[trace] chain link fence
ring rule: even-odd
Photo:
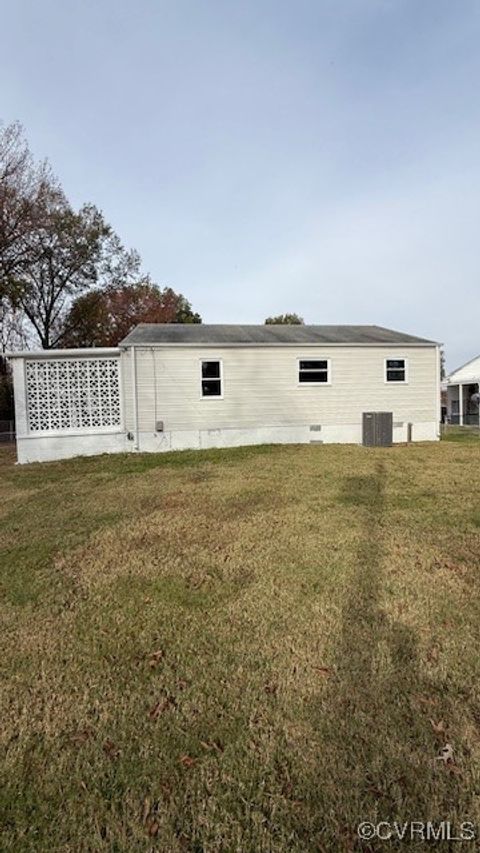
[[[9,443],[15,441],[15,424],[13,420],[0,420],[0,443]]]

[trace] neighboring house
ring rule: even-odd
[[[480,356],[477,356],[456,370],[447,377],[447,418],[450,423],[465,425],[480,425],[479,403],[480,383]]]
[[[139,325],[115,349],[63,350],[13,354],[18,457],[19,463],[121,451],[156,451],[266,443],[362,443],[362,413],[377,411],[393,413],[393,441],[436,440],[439,434],[440,406],[439,345],[435,342],[375,326],[189,325]]]

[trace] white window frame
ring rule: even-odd
[[[391,355],[384,358],[384,383],[390,386],[396,386],[409,384],[409,373],[408,358],[402,355]],[[396,360],[397,361],[402,360],[404,363],[404,379],[400,381],[393,381],[387,379],[387,362]],[[400,368],[388,368],[391,370],[398,369],[402,369]]]
[[[223,359],[218,357],[203,357],[199,359],[200,388],[200,399],[209,401],[220,400],[224,399],[224,380]],[[203,394],[202,383],[204,379],[202,369],[203,362],[218,362],[220,366],[220,384],[221,394],[208,396]]]
[[[332,385],[332,376],[331,359],[329,358],[308,355],[306,356],[297,357],[296,362],[296,380],[297,388],[327,387]],[[327,382],[300,382],[300,363],[303,361],[321,361],[327,363]]]

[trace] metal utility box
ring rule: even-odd
[[[391,446],[393,439],[393,412],[363,412],[363,446]]]

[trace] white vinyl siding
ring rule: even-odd
[[[463,382],[478,382],[480,378],[480,356],[478,356],[456,370],[448,376],[448,382],[452,384]]]
[[[396,358],[397,354],[391,347],[370,347],[328,346],[304,348],[273,346],[269,347],[224,348],[182,347],[137,348],[137,385],[139,430],[147,433],[154,429],[155,419],[163,420],[165,430],[187,430],[281,426],[305,424],[360,424],[363,411],[392,411],[396,422],[437,422],[437,347],[406,347],[410,378],[409,383],[386,383],[384,379],[385,358]],[[306,359],[311,360],[328,360],[333,378],[332,384],[322,384],[320,393],[299,393],[298,362]],[[206,405],[199,389],[199,362],[222,361],[223,397],[211,397]],[[131,375],[129,367],[130,350],[121,355],[127,363],[121,372],[124,378],[127,429],[133,429]]]

